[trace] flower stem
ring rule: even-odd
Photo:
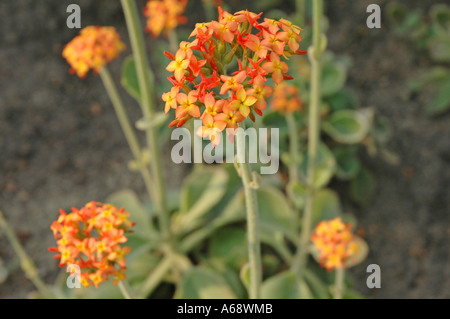
[[[153,99],[154,95],[154,75],[151,70],[147,58],[145,45],[136,3],[134,0],[121,0],[121,2],[125,16],[135,61],[141,96],[141,107],[143,111],[144,118],[150,121],[154,118],[155,112],[155,107]],[[170,231],[169,216],[165,188],[165,184],[163,176],[161,154],[157,131],[157,127],[151,127],[146,131],[148,145],[153,158],[150,163],[152,176],[155,184],[153,201],[158,215],[161,232],[164,237],[168,239]]]
[[[345,270],[344,267],[340,267],[335,269],[335,280],[334,295],[334,299],[342,299],[344,287]]]
[[[144,282],[140,291],[140,296],[144,298],[148,298],[154,290],[164,278],[164,277],[173,265],[171,257],[165,257],[153,270],[149,275]]]
[[[305,23],[306,17],[306,0],[296,0],[296,13],[295,20],[297,25],[303,28]]]
[[[43,298],[53,298],[54,296],[49,288],[43,281],[40,277],[38,270],[29,256],[4,218],[2,213],[0,210],[0,227],[3,231],[10,242],[19,258],[21,266],[26,275],[32,282],[38,290]]]
[[[237,156],[239,165],[240,173],[244,188],[247,217],[247,229],[249,258],[250,280],[249,295],[250,299],[257,299],[261,298],[261,283],[262,279],[261,266],[259,224],[259,216],[257,204],[256,190],[252,185],[252,178],[250,166],[246,159],[245,135],[244,132],[245,127],[242,123],[237,131]]]
[[[126,280],[122,280],[118,282],[118,286],[119,286],[121,292],[125,299],[136,299],[136,298],[131,288]]]
[[[179,43],[178,36],[175,29],[174,29],[169,33],[168,37],[169,41],[169,45],[171,52],[176,53],[179,47]]]
[[[150,198],[154,198],[152,183],[149,170],[147,164],[143,163],[143,156],[141,148],[132,126],[130,123],[129,119],[119,94],[112,78],[106,66],[100,71],[100,75],[107,92],[115,110],[116,114],[125,136],[131,150],[135,159],[139,164],[139,169],[141,173],[145,183],[147,189],[149,193]]]
[[[314,184],[316,175],[316,165],[319,142],[320,114],[321,86],[320,88],[321,78],[321,56],[322,56],[321,41],[322,0],[315,0],[313,3],[313,46],[309,51],[312,66],[311,83],[311,101],[309,109],[308,132],[308,149],[307,186],[308,188],[304,214],[302,220],[302,228],[296,254],[292,267],[292,269],[297,275],[300,280],[302,277],[307,263],[308,251],[308,246],[311,228],[312,218],[312,214],[314,205],[316,189]]]
[[[299,144],[297,124],[294,115],[291,113],[286,113],[286,117],[289,133],[289,150],[291,163],[289,165],[289,183],[293,184],[299,181],[299,162],[298,158],[299,150]]]

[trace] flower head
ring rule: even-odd
[[[80,34],[67,44],[64,48],[62,54],[63,56],[71,66],[71,73],[76,73],[80,78],[84,78],[86,76],[90,69],[92,69],[97,73],[108,63],[117,57],[125,48],[125,44],[121,41],[120,36],[114,27],[89,26],[81,30]]]
[[[143,11],[144,15],[147,19],[146,31],[154,38],[158,37],[164,30],[167,36],[171,31],[179,25],[187,23],[187,18],[183,15],[187,4],[187,0],[149,0],[146,5]]]
[[[197,133],[202,136],[208,136],[213,143],[217,145],[219,133],[226,128],[233,128],[248,117],[255,121],[255,114],[261,115],[267,104],[266,99],[272,95],[274,86],[291,77],[287,75],[288,65],[282,59],[297,54],[305,54],[299,48],[300,35],[301,29],[284,19],[278,21],[267,19],[260,21],[262,13],[257,14],[244,10],[231,14],[219,7],[219,20],[206,23],[197,23],[190,37],[192,42],[182,42],[176,53],[165,53],[171,61],[166,69],[173,74],[169,78],[177,91],[176,106],[173,100],[173,91],[162,96],[166,104],[166,112],[175,107],[175,120],[170,124],[180,126],[192,118],[199,118],[203,120],[204,128]],[[229,66],[236,59],[239,67],[232,71]],[[191,97],[191,92],[196,92]]]
[[[72,212],[68,214],[61,210],[58,220],[53,222],[51,229],[57,242],[57,247],[48,248],[49,250],[58,253],[54,258],[60,260],[60,267],[66,265],[75,264],[79,266],[81,271],[81,283],[86,287],[94,284],[97,288],[99,283],[107,281],[111,275],[118,281],[122,280],[126,276],[123,272],[126,268],[126,262],[125,257],[129,252],[131,248],[120,245],[127,241],[125,234],[129,232],[134,223],[128,221],[129,213],[123,209],[119,209],[113,205],[96,202],[90,202],[80,209],[72,208]]]
[[[299,94],[299,90],[296,86],[288,83],[285,80],[276,87],[272,98],[271,105],[274,110],[284,113],[292,113],[298,111],[302,109],[302,101]]]
[[[314,232],[311,236],[312,241],[319,252],[319,263],[329,271],[336,268],[346,267],[346,265],[359,252],[359,242],[356,241],[354,236],[351,232],[351,228],[350,224],[344,224],[340,218],[336,218],[334,219],[320,222],[316,227]]]

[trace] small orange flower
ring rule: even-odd
[[[62,53],[63,56],[71,66],[71,73],[76,73],[80,78],[84,78],[86,76],[90,69],[92,69],[97,73],[108,63],[117,57],[125,48],[125,44],[121,41],[120,36],[114,27],[89,26],[81,30],[80,34],[65,46]]]
[[[154,38],[158,37],[165,30],[166,37],[175,28],[179,25],[187,23],[187,18],[183,14],[186,8],[187,0],[149,0],[146,5],[143,11],[144,15],[147,19],[146,31]]]
[[[127,242],[125,235],[134,224],[128,220],[129,213],[112,205],[95,202],[90,202],[81,209],[72,208],[72,212],[68,214],[61,210],[59,219],[54,222],[51,227],[58,246],[50,248],[48,250],[58,253],[54,258],[60,260],[60,267],[71,264],[77,264],[82,272],[80,273],[81,283],[86,287],[93,285],[98,287],[99,283],[107,281],[111,275],[115,278],[115,283],[125,278],[126,262],[125,257],[130,251],[130,247],[124,247],[120,244]]]
[[[278,85],[275,89],[272,98],[271,105],[273,109],[282,113],[292,113],[300,110],[303,108],[302,101],[299,94],[299,89],[294,85],[290,84],[284,81]]]
[[[350,224],[344,224],[339,217],[332,220],[324,221],[321,222],[316,226],[315,231],[311,236],[312,241],[319,252],[319,263],[329,271],[338,268],[346,267],[346,263],[352,259],[359,251],[359,243],[355,240],[354,236],[351,232],[351,228]]]

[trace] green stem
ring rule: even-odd
[[[247,219],[248,244],[249,258],[250,278],[249,297],[252,299],[257,299],[261,298],[261,290],[262,272],[260,246],[259,223],[259,216],[257,204],[256,190],[252,186],[252,179],[250,166],[246,159],[245,135],[244,132],[245,126],[241,125],[237,131],[237,154],[241,178],[243,183],[245,196]]]
[[[289,165],[289,183],[294,184],[299,181],[299,161],[298,157],[299,151],[299,142],[297,124],[294,115],[291,113],[287,113],[286,118],[288,126],[289,134],[289,150],[291,163]]]
[[[148,191],[150,198],[154,198],[152,183],[150,173],[146,163],[143,162],[143,153],[127,114],[119,94],[112,78],[106,66],[100,71],[100,75],[109,97],[113,105],[118,119],[127,141],[135,159],[139,165],[139,169],[141,173]]]
[[[322,0],[315,0],[313,3],[313,48],[310,48],[310,58],[312,66],[311,83],[311,103],[309,108],[308,133],[308,154],[307,183],[308,189],[304,213],[302,221],[302,228],[299,241],[297,253],[293,261],[292,269],[297,275],[301,279],[307,263],[308,251],[308,246],[311,228],[313,210],[316,190],[314,185],[316,174],[316,165],[319,142],[320,114],[321,89],[320,85],[321,81],[321,29],[322,7]]]
[[[119,281],[118,285],[122,294],[123,295],[125,299],[136,299],[135,295],[134,294],[131,289],[131,288],[126,280],[121,280],[123,281]]]
[[[2,212],[0,210],[0,227],[4,232],[14,249],[19,258],[21,266],[26,275],[32,282],[41,294],[43,298],[49,299],[54,297],[54,296],[50,289],[43,281],[39,276],[39,272],[32,260],[27,253],[6,221],[3,216]]]
[[[344,285],[345,271],[344,267],[340,267],[335,269],[335,280],[334,295],[334,299],[342,299],[344,289]]]
[[[302,28],[304,27],[306,19],[306,0],[296,0],[296,12],[295,23]],[[314,1],[316,0],[312,0]]]
[[[177,33],[175,29],[172,29],[168,36],[170,50],[175,54],[178,50],[179,46],[179,42]]]
[[[153,99],[154,95],[154,76],[149,66],[145,47],[143,34],[141,30],[141,24],[135,0],[121,0],[122,5],[125,16],[136,65],[136,69],[141,95],[141,107],[145,118],[150,122],[153,118],[155,114],[155,107]],[[166,194],[162,168],[161,152],[158,137],[157,128],[151,126],[146,133],[150,151],[152,155],[152,159],[150,163],[152,176],[155,184],[153,201],[158,215],[161,232],[166,239],[170,239],[170,228]]]
[[[141,288],[139,295],[144,298],[148,298],[154,290],[164,278],[164,277],[170,269],[172,265],[172,261],[170,257],[165,257],[153,270],[146,279]]]

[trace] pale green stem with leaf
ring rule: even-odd
[[[144,180],[144,182],[151,198],[154,198],[151,176],[146,162],[143,157],[143,153],[136,135],[130,122],[127,114],[119,94],[112,78],[108,70],[105,65],[100,72],[100,75],[109,97],[115,110],[116,114],[130,148]]]
[[[6,221],[1,211],[0,212],[0,227],[3,231],[10,242],[19,258],[21,266],[26,275],[32,282],[41,294],[43,298],[49,299],[55,297],[49,288],[43,281],[40,277],[38,270],[29,256]]]
[[[126,280],[120,280],[118,284],[120,290],[125,299],[136,299],[136,298],[131,288]]]
[[[315,186],[316,172],[316,166],[318,150],[320,139],[320,115],[321,89],[320,85],[321,81],[321,58],[322,54],[321,39],[322,1],[323,0],[313,0],[313,47],[309,49],[309,54],[312,66],[311,83],[311,101],[309,109],[308,132],[308,144],[307,191],[305,209],[302,220],[302,228],[296,254],[292,265],[292,269],[297,275],[300,280],[303,276],[305,267],[306,267],[308,254],[308,244],[309,244],[313,210],[316,192]]]
[[[134,56],[141,97],[140,102],[143,112],[145,120],[150,122],[154,119],[155,111],[154,99],[155,94],[154,85],[154,76],[150,68],[147,57],[143,33],[138,11],[135,0],[121,0],[122,5],[125,16]],[[151,126],[146,132],[148,145],[151,153],[151,161],[150,161],[152,177],[155,185],[153,199],[158,216],[161,232],[166,239],[170,239],[170,230],[169,215],[162,166],[161,152],[158,137],[157,127]]]
[[[344,290],[344,283],[345,273],[345,269],[344,267],[340,267],[335,269],[335,282],[334,291],[333,296],[334,294],[334,299],[342,299]]]
[[[250,276],[249,295],[250,299],[257,299],[261,298],[261,291],[262,271],[260,245],[259,222],[259,214],[257,204],[257,196],[254,183],[252,180],[251,168],[246,158],[245,135],[244,131],[245,127],[244,125],[240,125],[236,135],[237,141],[237,156],[239,172],[243,183],[244,188],[247,217],[247,228]]]
[[[172,259],[168,257],[164,257],[164,258],[153,270],[145,280],[139,293],[143,298],[147,298],[161,282],[164,278],[172,266]]]

